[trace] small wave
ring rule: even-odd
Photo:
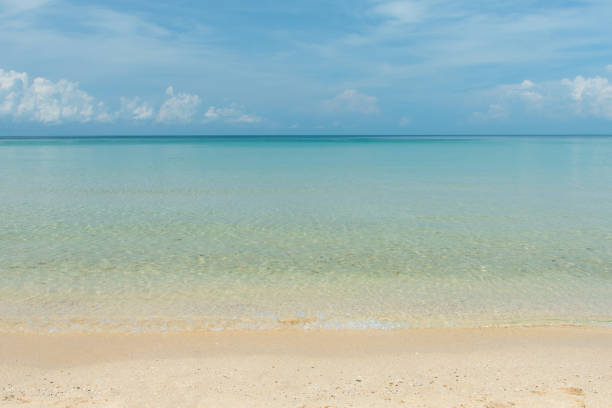
[[[165,333],[237,330],[273,330],[288,329],[305,330],[390,330],[414,328],[466,328],[489,327],[530,327],[553,326],[603,327],[612,328],[612,320],[605,319],[575,320],[508,321],[485,322],[427,321],[411,322],[371,316],[338,318],[334,317],[309,317],[301,316],[283,317],[268,315],[260,315],[255,317],[241,317],[218,319],[203,317],[194,317],[181,319],[160,317],[110,319],[104,318],[87,318],[77,317],[54,319],[43,317],[33,317],[22,319],[0,319],[0,333],[30,333],[34,334],[55,333]]]

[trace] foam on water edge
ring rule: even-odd
[[[161,333],[181,333],[215,331],[268,330],[358,330],[386,330],[446,328],[491,328],[514,327],[599,327],[612,328],[612,320],[600,319],[551,319],[515,321],[475,320],[459,322],[455,321],[437,321],[413,323],[405,321],[394,321],[386,318],[360,317],[342,319],[334,318],[307,318],[303,317],[285,318],[256,318],[214,319],[194,319],[169,320],[161,318],[150,317],[141,319],[129,318],[112,321],[105,319],[94,320],[90,319],[79,319],[51,320],[42,318],[19,320],[0,320],[0,333],[46,334],[113,333],[146,333],[150,334]]]

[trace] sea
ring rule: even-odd
[[[57,137],[0,137],[0,332],[154,332],[281,329],[316,330],[565,325],[612,326],[612,136],[472,136],[379,136]]]

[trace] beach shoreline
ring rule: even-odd
[[[26,406],[191,407],[312,407],[373,406],[445,407],[450,406],[479,407],[547,406],[564,407],[607,407],[612,401],[612,329],[585,327],[366,330],[353,331],[301,330],[238,331],[144,334],[0,334],[0,406]]]

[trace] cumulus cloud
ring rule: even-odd
[[[213,106],[209,107],[208,111],[204,115],[206,121],[215,121],[219,120],[230,123],[257,123],[261,122],[261,118],[257,115],[244,113],[244,112],[234,105],[223,108],[217,108]]]
[[[612,85],[607,78],[600,77],[586,78],[580,75],[572,80],[568,79],[564,79],[562,83],[569,88],[571,97],[575,103],[576,112],[581,115],[588,115],[612,120]]]
[[[519,84],[507,85],[502,86],[501,89],[506,92],[508,96],[517,96],[528,102],[532,103],[536,103],[540,101],[544,98],[542,94],[538,91],[539,87],[533,82],[526,79]]]
[[[31,121],[47,124],[101,122],[128,121],[146,123],[189,123],[202,114],[200,110],[201,100],[197,94],[176,93],[171,86],[166,89],[166,99],[158,110],[151,103],[138,97],[120,97],[120,109],[109,112],[104,103],[97,100],[79,88],[79,83],[65,80],[53,81],[39,77],[31,80],[26,72],[6,71],[0,68],[0,118],[8,118],[14,120]],[[220,108],[211,105],[204,114],[204,122],[220,121],[227,123],[255,124],[263,121],[260,116],[250,113],[246,113],[235,103],[228,107]]]
[[[527,109],[531,112],[535,112],[553,116],[558,113],[561,106],[559,103],[553,106],[552,102],[560,97],[556,89],[548,83],[542,84],[538,84],[528,79],[526,79],[519,83],[501,85],[484,93],[484,98],[495,101],[490,101],[486,111],[472,112],[472,118],[479,120],[499,120],[508,118],[513,110],[520,109]]]
[[[169,86],[166,91],[168,98],[162,105],[157,116],[157,122],[162,123],[178,122],[185,123],[190,122],[197,113],[198,106],[201,104],[200,96],[193,94],[181,93],[175,94],[173,87]]]
[[[378,106],[376,97],[360,93],[352,89],[348,89],[331,99],[324,101],[323,105],[326,111],[334,113],[343,112],[357,113],[365,115],[377,114],[380,112]]]
[[[142,101],[139,97],[137,97],[130,99],[123,97],[121,99],[121,108],[119,112],[119,116],[128,118],[132,120],[139,121],[147,120],[152,118],[154,114],[153,109],[146,101]]]
[[[24,72],[8,71],[0,69],[0,116],[10,117],[17,120],[26,120],[35,121],[47,124],[57,124],[65,122],[75,122],[104,121],[108,120],[108,115],[104,109],[104,104],[96,100],[78,87],[78,83],[65,80],[54,82],[41,77],[37,77],[30,81],[28,74]]]
[[[518,84],[510,84],[502,85],[485,93],[487,99],[495,99],[494,103],[490,101],[487,112],[474,112],[473,117],[483,119],[503,119],[510,115],[511,111],[522,110],[531,114],[537,114],[542,116],[559,117],[575,116],[601,118],[612,121],[612,85],[607,78],[598,76],[592,77],[584,77],[579,75],[572,79],[566,79],[537,83],[529,80],[525,80]]]

